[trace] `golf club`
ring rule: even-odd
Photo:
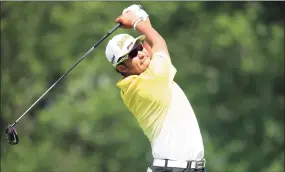
[[[89,53],[93,50],[102,42],[111,34],[121,26],[120,22],[119,24],[118,24],[104,35],[98,42],[81,57],[69,70],[65,73],[52,85],[31,105],[13,124],[8,126],[8,127],[5,132],[6,132],[6,136],[9,142],[9,144],[14,145],[19,143],[19,138],[16,131],[15,126],[21,118],[33,108],[45,95],[61,81],[66,75],[82,61]]]

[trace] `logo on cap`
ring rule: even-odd
[[[111,62],[112,63],[114,63],[115,55],[113,55]]]
[[[117,45],[121,50],[123,48],[125,41],[129,38],[131,37],[128,35],[126,35],[122,37],[120,41],[118,41]]]

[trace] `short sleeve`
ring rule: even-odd
[[[145,76],[150,77],[164,81],[172,82],[176,73],[177,72],[175,67],[172,64],[169,55],[162,52],[156,52],[158,53],[154,53],[150,64],[148,69],[142,74]]]

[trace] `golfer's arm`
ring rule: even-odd
[[[162,52],[167,54],[168,56],[168,50],[167,45],[165,41],[161,35],[149,24],[145,22],[139,22],[136,26],[136,30],[142,34],[145,35],[147,41],[150,45],[153,53],[158,52]]]

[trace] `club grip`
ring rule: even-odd
[[[118,23],[114,28],[109,31],[109,35],[110,34],[112,33],[120,27],[121,27],[122,24],[120,23]]]

